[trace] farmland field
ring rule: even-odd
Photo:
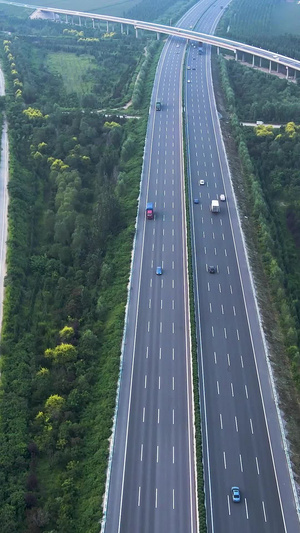
[[[296,2],[283,2],[273,7],[271,18],[271,23],[270,30],[273,35],[277,34],[283,34],[288,33],[298,35],[300,35],[300,5]]]
[[[76,54],[59,52],[60,53],[48,53],[47,64],[50,71],[53,73],[59,74],[62,78],[66,92],[71,93],[75,92],[79,96],[92,92],[93,84],[91,70],[97,67],[92,56],[85,55],[77,56]]]
[[[102,14],[107,14],[112,15],[121,16],[127,11],[140,2],[139,0],[88,0],[86,3],[81,0],[49,0],[40,0],[38,3],[39,6],[45,6],[55,7],[63,9],[76,10],[90,12]],[[36,3],[32,2],[34,4]]]

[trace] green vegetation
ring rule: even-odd
[[[78,56],[74,53],[49,53],[47,59],[47,66],[52,73],[58,73],[62,78],[64,89],[68,95],[74,91],[79,97],[93,92],[93,87],[94,83],[93,78],[93,72],[96,68],[94,57],[88,55]]]
[[[119,16],[124,16],[125,12],[143,0],[89,0],[88,4],[83,4],[81,0],[54,0],[50,3],[45,0],[42,0],[37,3],[32,2],[32,5],[45,6],[57,8],[90,12],[91,13],[95,13]],[[1,9],[6,16],[13,15],[19,18],[21,11],[23,17],[27,17],[30,13],[29,9],[17,8],[13,6],[2,5]]]
[[[253,101],[257,102],[260,119],[265,121],[276,116],[276,99],[281,120],[290,121],[294,112],[297,117],[300,88],[271,76],[267,78],[268,87],[264,92],[262,79],[264,75],[256,71],[245,69],[235,62],[227,62],[220,56],[219,61],[221,80],[230,119],[230,128],[235,140],[241,167],[239,171],[242,175],[237,191],[242,211],[247,217],[246,232],[249,240],[253,265],[255,269],[260,290],[261,305],[267,337],[272,346],[272,353],[280,395],[286,418],[289,422],[289,437],[291,441],[294,465],[299,472],[299,417],[297,408],[300,390],[300,237],[300,218],[299,213],[300,199],[299,178],[300,130],[292,121],[279,130],[262,126],[253,129],[240,127],[240,113],[244,118],[247,111],[251,113]],[[257,118],[255,110],[251,118]],[[238,190],[242,188],[243,192],[242,197]]]
[[[196,457],[197,467],[197,495],[198,505],[199,525],[201,533],[207,533],[207,520],[205,503],[203,459],[200,401],[200,396],[199,392],[200,388],[199,377],[199,366],[196,322],[195,299],[194,287],[193,264],[192,241],[189,195],[187,192],[186,197],[186,213],[187,235],[188,263],[189,302],[191,336],[192,350],[192,363],[194,410]],[[188,162],[188,158],[186,148],[186,142],[184,142],[185,150],[185,190],[189,192]],[[186,124],[184,130],[184,140],[186,140]],[[187,120],[184,115],[184,122]]]
[[[300,5],[297,3],[289,3],[284,0],[270,0],[263,2],[260,0],[233,0],[229,7],[226,9],[219,25],[218,33],[225,37],[234,39],[287,55],[288,56],[300,59]]]
[[[251,68],[246,68],[238,62],[232,61],[228,61],[227,69],[233,91],[232,98],[234,102],[239,119],[245,121],[250,121],[263,120],[267,122],[284,123],[291,121],[300,122],[300,89],[296,84],[288,82],[287,80],[279,79],[271,75],[267,75]]]
[[[61,33],[55,40],[45,35],[47,23],[36,36],[11,36],[2,44],[7,82],[7,110],[10,127],[10,193],[7,279],[1,351],[0,442],[0,518],[2,533],[28,531],[98,532],[106,473],[109,440],[115,400],[129,271],[149,102],[160,44],[142,39],[133,41],[127,36],[87,42],[77,34]],[[84,113],[76,107],[82,95],[75,92],[74,82],[70,96],[61,77],[52,73],[48,58],[60,65],[69,52],[75,65],[94,65],[95,91],[90,93]],[[108,118],[94,112],[93,104],[127,102],[132,93],[139,70],[148,57],[148,70],[139,80],[139,112],[142,119],[128,121],[113,114]],[[100,74],[108,83],[99,84]]]

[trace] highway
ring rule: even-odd
[[[109,485],[102,528],[107,533],[161,533],[169,530],[173,533],[196,533],[198,529],[195,472],[188,294],[182,132],[182,81],[186,120],[196,309],[207,516],[209,533],[248,532],[297,533],[300,529],[265,353],[265,344],[263,339],[225,153],[215,106],[211,80],[209,47],[202,56],[192,47],[188,47],[186,63],[183,71],[185,44],[180,37],[170,37],[165,46],[157,69],[148,124],[139,207],[122,357],[123,361]],[[193,7],[179,25],[190,28],[200,17],[198,29],[206,35],[212,33],[220,14],[221,1],[204,0]],[[210,201],[223,193],[226,199],[219,214],[210,214]],[[155,220],[145,221],[145,208],[147,200],[155,203]],[[238,505],[232,502],[230,491],[232,485],[240,486],[242,499]],[[155,112],[156,100],[161,100],[163,110]],[[218,268],[215,274],[208,274],[208,264]],[[163,269],[163,276],[157,276],[155,270],[159,264]],[[194,198],[199,198],[199,204],[192,203]]]
[[[137,30],[145,30],[179,37],[180,36],[184,39],[189,39],[196,42],[202,41],[211,45],[233,51],[235,54],[237,51],[244,52],[262,58],[266,59],[274,63],[281,64],[287,68],[291,68],[300,71],[300,61],[295,59],[278,54],[271,51],[249,45],[202,32],[196,32],[187,28],[185,23],[183,28],[179,26],[175,27],[141,21],[113,16],[103,15],[96,13],[91,13],[73,10],[63,9],[52,7],[46,7],[14,2],[10,2],[6,0],[0,0],[0,3],[6,4],[18,7],[27,8],[33,11],[37,11],[36,16],[41,11],[51,13],[54,15],[62,15],[78,18],[79,25],[81,26],[81,18],[87,18],[92,20],[93,26],[95,20],[119,23],[123,25],[131,25]],[[219,10],[222,6],[218,3]],[[227,7],[225,1],[223,7]],[[191,23],[194,24],[195,20]]]
[[[183,156],[182,137],[182,68],[185,46],[182,40],[170,38],[165,46],[158,66],[154,86],[148,125],[132,275],[124,350],[124,358],[107,508],[103,530],[108,533],[123,532],[149,533],[167,531],[190,533],[198,532],[195,480],[194,440],[188,302]],[[188,26],[209,5],[210,0],[201,3],[185,17],[184,22]],[[147,200],[155,203],[155,220],[145,220],[145,209]],[[154,271],[159,264],[163,269],[163,276],[157,276]],[[154,111],[157,99],[162,103],[161,111]]]
[[[231,182],[215,106],[210,66],[210,49],[206,47],[204,55],[199,55],[197,49],[190,45],[187,54],[186,67],[185,96],[190,192],[194,271],[198,337],[201,381],[200,380],[208,526],[209,531],[223,533],[239,531],[280,533],[285,531],[293,533],[300,531],[294,496],[281,439],[281,435],[266,363],[265,350],[252,288],[252,283],[244,250]],[[211,33],[215,25],[215,12],[212,8],[201,21],[201,31]],[[225,194],[226,202],[220,201],[221,213],[212,214],[209,208],[211,200],[220,198],[220,194]],[[240,486],[242,498],[241,503],[232,503],[230,488],[235,485]],[[211,275],[206,268],[210,265],[216,266],[217,273]],[[194,198],[199,198],[199,204],[192,203]],[[200,180],[204,180],[204,185],[200,185]]]

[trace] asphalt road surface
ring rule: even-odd
[[[197,510],[195,486],[193,412],[190,359],[190,336],[188,316],[187,270],[182,133],[182,68],[185,45],[180,39],[170,38],[165,46],[159,63],[155,80],[148,126],[132,276],[131,295],[128,312],[122,376],[105,529],[107,533],[124,532],[148,533],[169,531],[181,533],[192,533],[197,531]],[[207,0],[191,10],[183,22],[188,28],[211,3]],[[156,219],[145,221],[145,208],[148,201],[154,202]],[[162,266],[163,276],[156,276],[156,266]],[[158,99],[162,105],[161,111],[155,111],[155,103]]]
[[[189,49],[184,71],[182,67],[185,46],[181,39],[170,38],[164,48],[155,79],[148,126],[127,319],[122,372],[107,508],[103,529],[108,533],[159,533],[167,531],[183,533],[197,532],[197,507],[195,493],[193,412],[191,389],[190,349],[186,263],[184,189],[182,151],[181,93],[182,73],[184,77],[192,214],[198,334],[200,362],[206,493],[209,531],[221,532],[252,531],[298,531],[299,527],[269,379],[254,298],[242,241],[213,101],[209,64],[209,48],[201,56],[195,48]],[[188,28],[199,19],[199,31],[212,31],[220,13],[220,2],[205,0],[193,8],[180,24]],[[210,200],[222,194],[226,195],[220,214],[212,215],[209,209]],[[241,504],[232,504],[230,489],[232,485],[240,485],[242,497]],[[145,221],[146,201],[155,203],[155,220]],[[209,274],[206,267],[211,264],[217,267],[217,274]],[[155,103],[158,99],[162,104],[162,110],[155,112]],[[156,266],[162,266],[162,277],[155,274]],[[193,197],[199,198],[199,204],[193,204]],[[270,423],[266,425],[266,408]],[[258,380],[257,368],[263,376]]]
[[[299,523],[270,382],[261,332],[247,263],[243,250],[243,244],[217,116],[215,108],[210,68],[210,49],[204,46],[204,54],[199,54],[197,47],[190,46],[187,54],[185,88],[185,99],[190,187],[190,199],[192,207],[193,253],[195,272],[196,300],[201,382],[202,412],[208,529],[220,533],[241,531],[246,532],[299,532]],[[213,31],[215,23],[215,12],[212,8],[196,29],[208,33]],[[221,194],[225,194],[225,201],[220,201],[221,213],[211,213],[210,204],[213,199],[220,199]],[[240,503],[232,503],[231,487],[238,485],[242,496]],[[216,274],[209,274],[208,266],[215,266]],[[195,197],[200,203],[192,203]]]

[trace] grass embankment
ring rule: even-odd
[[[97,67],[93,56],[85,55],[79,56],[73,53],[54,52],[48,54],[46,65],[53,74],[58,74],[62,79],[64,88],[67,94],[75,92],[79,96],[93,92],[94,81],[93,80],[93,72]]]

